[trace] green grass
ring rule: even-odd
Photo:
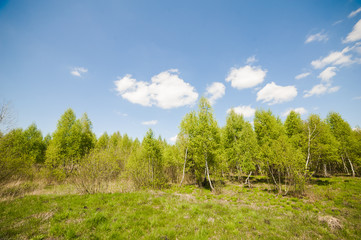
[[[100,194],[88,195],[29,195],[19,198],[0,202],[0,239],[164,239],[361,239],[361,179],[336,177],[338,178],[320,179],[314,180],[312,185],[308,186],[306,198],[301,198],[279,196],[266,190],[268,186],[264,184],[256,184],[252,190],[239,185],[231,184],[226,185],[220,194],[216,195],[207,190],[198,188],[193,186],[175,187],[161,191],[143,191],[128,193]]]

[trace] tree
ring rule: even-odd
[[[28,156],[33,159],[34,163],[44,163],[45,159],[46,145],[46,143],[43,138],[41,131],[37,128],[36,124],[31,124],[23,133],[25,139],[24,139],[26,143],[26,149],[25,147]]]
[[[193,111],[189,113],[185,115],[185,116],[181,122],[180,127],[180,132],[177,137],[177,144],[180,148],[183,153],[184,151],[184,160],[182,178],[180,184],[181,187],[184,180],[188,158],[194,159],[192,157],[193,151],[189,152],[190,149],[194,149],[191,147],[194,145],[194,141],[197,133],[197,118],[196,113]]]
[[[310,169],[317,173],[321,173],[326,176],[328,176],[327,165],[332,165],[338,162],[338,153],[337,155],[338,147],[338,142],[332,134],[330,127],[317,115],[311,114],[305,124],[305,132],[308,140],[307,149],[306,171]]]
[[[104,132],[98,139],[96,143],[96,144],[95,148],[101,150],[99,149],[104,149],[108,148],[109,142],[109,134],[108,136],[107,132]]]
[[[286,133],[294,147],[299,148],[304,148],[305,145],[307,141],[304,134],[304,125],[302,121],[301,116],[300,114],[295,112],[296,111],[291,111],[287,117],[284,124],[286,132]]]
[[[1,170],[0,177],[0,182],[15,176],[22,177],[27,177],[32,175],[32,167],[34,163],[41,163],[44,161],[44,157],[46,145],[43,139],[41,132],[37,128],[35,124],[31,124],[24,132],[22,129],[16,129],[12,130],[7,134],[0,139],[0,166]]]
[[[91,123],[86,114],[79,120],[76,120],[75,112],[71,109],[67,109],[61,117],[57,124],[57,128],[53,135],[46,152],[46,165],[53,170],[53,173],[60,179],[61,179],[70,175],[82,157],[89,153],[89,151],[95,146],[95,136],[91,129],[92,127]]]
[[[333,112],[329,113],[326,120],[328,124],[333,135],[339,143],[339,147],[338,151],[340,156],[342,160],[343,165],[346,172],[349,173],[349,171],[347,165],[345,161],[347,159],[352,172],[352,176],[355,177],[355,173],[354,166],[350,157],[351,156],[352,156],[351,152],[353,151],[352,136],[352,130],[349,124],[343,119],[339,113],[338,113]]]
[[[304,179],[300,173],[303,169],[302,164],[304,160],[303,156],[300,150],[294,147],[287,136],[285,129],[281,121],[274,116],[270,111],[256,111],[254,121],[255,131],[257,136],[257,140],[260,147],[260,156],[263,162],[263,169],[267,172],[269,177],[274,184],[279,193],[287,193],[292,185],[295,191],[303,191]]]
[[[15,119],[14,113],[13,113],[10,102],[5,102],[1,104],[0,109],[0,133],[7,133],[13,126]]]
[[[194,139],[193,150],[194,148],[195,171],[198,182],[202,180],[203,170],[204,168],[204,182],[208,178],[209,185],[212,190],[214,189],[210,177],[210,173],[209,169],[216,166],[217,163],[216,160],[220,145],[220,131],[217,122],[213,116],[213,111],[210,104],[206,98],[202,97],[199,102],[198,107],[197,119],[196,132]]]
[[[12,177],[19,176],[21,177],[29,175],[29,171],[31,167],[34,162],[34,159],[27,156],[26,151],[27,146],[26,145],[26,141],[22,129],[13,129],[8,133],[0,139],[0,169],[1,167],[0,176],[0,183],[10,179]]]
[[[163,186],[165,179],[163,173],[162,151],[161,144],[156,138],[155,140],[153,130],[149,129],[141,144],[137,149],[138,150],[133,151],[127,163],[127,170],[134,183],[139,187],[148,187],[159,188]],[[135,142],[135,146],[137,146],[137,139]]]
[[[226,160],[228,167],[229,171],[234,171],[236,168],[238,175],[242,172],[247,173],[252,173],[255,169],[255,163],[257,148],[257,141],[256,136],[254,132],[250,123],[245,121],[242,116],[235,113],[233,109],[232,109],[227,116],[226,124],[222,132],[222,142],[223,148],[225,152]]]

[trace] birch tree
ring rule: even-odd
[[[349,124],[343,119],[339,113],[332,112],[328,114],[326,121],[330,128],[333,135],[336,139],[340,143],[338,151],[344,167],[344,169],[348,174],[349,172],[348,166],[350,168],[353,177],[355,177],[356,173],[355,172],[353,161],[350,156],[352,156],[351,151],[352,153],[352,130]]]

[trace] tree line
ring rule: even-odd
[[[328,176],[339,174],[354,176],[360,175],[361,159],[361,129],[352,129],[339,113],[330,112],[325,120],[312,113],[306,120],[302,120],[300,114],[291,111],[284,122],[270,111],[256,110],[253,125],[232,110],[228,113],[225,126],[220,127],[214,117],[212,107],[206,98],[200,98],[198,109],[185,115],[180,124],[176,143],[172,146],[160,137],[156,137],[151,129],[145,135],[142,141],[130,138],[127,134],[114,133],[110,136],[106,132],[97,138],[92,130],[92,124],[86,113],[78,120],[72,109],[68,109],[59,119],[56,130],[44,137],[35,124],[30,125],[27,129],[13,129],[6,134],[0,133],[0,184],[16,178],[30,178],[41,177],[55,181],[72,180],[83,193],[94,193],[106,188],[109,182],[120,178],[130,180],[136,187],[161,188],[171,184],[196,184],[214,189],[220,187],[225,180],[241,181],[250,185],[250,175],[264,175],[278,193],[285,194],[292,192],[302,193],[307,182],[313,176]]]

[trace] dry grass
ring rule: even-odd
[[[342,225],[340,220],[332,216],[319,216],[318,219],[321,223],[326,223],[332,231],[333,231],[337,230],[342,229],[343,226]]]

